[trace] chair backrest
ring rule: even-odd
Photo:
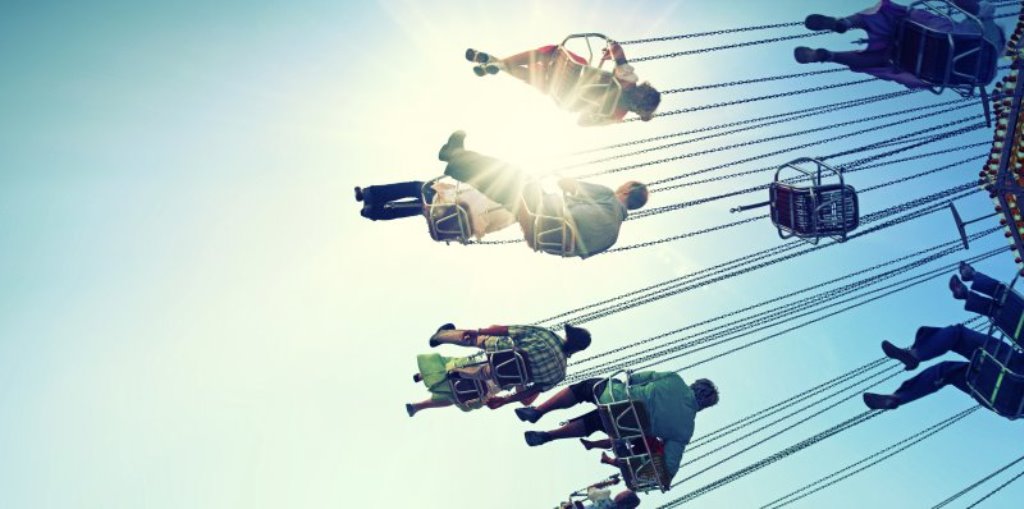
[[[470,217],[467,209],[459,204],[430,204],[426,216],[431,238],[437,241],[457,241],[463,243],[468,242],[472,235]]]
[[[998,345],[993,342],[1003,343],[996,338],[992,338],[985,347],[977,350],[971,359],[966,377],[967,384],[974,396],[980,403],[996,413],[1012,420],[1024,416],[1024,374],[1021,370],[1021,354],[1007,344]]]
[[[816,238],[824,236],[844,236],[859,225],[859,207],[856,193],[852,185],[832,184],[815,187],[799,187],[780,182],[773,182],[769,188],[770,200],[770,218],[780,231],[781,237],[797,236],[803,238]]]
[[[488,354],[488,361],[491,366],[492,376],[498,386],[504,389],[512,386],[529,384],[532,379],[527,352],[517,349],[511,349],[492,352]]]
[[[608,404],[599,405],[599,412],[605,432],[613,439],[625,439],[645,436],[649,433],[650,421],[644,404],[640,401],[621,401]]]
[[[461,406],[474,404],[483,398],[487,393],[486,383],[479,380],[462,378],[449,373],[449,386],[456,403]]]
[[[1019,346],[1024,348],[1024,298],[1014,290],[1008,288],[1000,300],[999,305],[992,318],[993,324],[1008,338]]]
[[[911,74],[934,87],[972,88],[986,85],[994,79],[1000,50],[990,41],[985,38],[979,25],[977,33],[962,33],[933,29],[908,16],[900,26],[893,55],[893,65],[898,69]]]

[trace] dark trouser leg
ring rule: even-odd
[[[972,277],[971,290],[978,292],[984,295],[998,299],[1002,297],[1007,288],[1003,283],[988,276],[976,270]]]
[[[557,429],[548,432],[550,439],[554,440],[570,438],[578,438],[588,436],[594,432],[604,430],[597,410],[594,410],[571,420],[563,426]]]
[[[417,181],[404,182],[363,188],[364,206],[360,213],[364,217],[374,220],[389,220],[422,215],[422,190],[423,182]],[[391,207],[384,207],[390,203]]]
[[[965,310],[989,317],[992,317],[996,307],[995,301],[985,297],[980,294],[971,291],[967,296],[964,308]]]
[[[898,399],[900,406],[936,392],[943,387],[951,384],[970,395],[965,378],[969,363],[960,361],[945,361],[926,368],[918,374],[902,383],[893,395]]]
[[[446,175],[472,186],[491,199],[499,203],[508,210],[515,212],[519,206],[519,201],[527,180],[526,174],[514,166],[492,157],[485,156],[475,152],[466,150],[457,150],[451,155],[445,171]]]
[[[888,55],[883,52],[850,51],[846,52],[832,52],[832,61],[845,65],[853,69],[859,69],[880,67],[884,67],[890,65],[890,60]]]
[[[975,350],[982,347],[989,337],[959,324],[938,329],[924,327],[920,329],[912,347],[912,351],[917,359],[923,361],[933,359],[952,351],[970,360]]]

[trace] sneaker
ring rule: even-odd
[[[495,64],[487,64],[484,68],[484,69],[487,74],[494,75],[499,73],[501,69],[501,67]]]
[[[551,439],[549,432],[526,431],[524,433],[524,437],[527,444],[531,447],[539,446],[550,441]]]
[[[898,408],[899,403],[896,397],[892,395],[886,395],[871,393],[863,393],[863,400],[866,406],[875,410],[890,410]]]
[[[960,276],[963,281],[972,281],[974,276],[976,272],[972,266],[966,262],[961,261],[959,264],[959,270]]]
[[[451,134],[447,142],[440,150],[438,156],[439,160],[447,162],[456,150],[462,150],[464,146],[464,142],[466,135],[465,131],[458,130]]]
[[[360,186],[355,186],[354,190],[355,198],[357,202],[362,202],[364,198],[363,191]]]
[[[473,71],[476,76],[481,77],[485,76],[487,73],[483,65],[477,65],[473,67]]]
[[[847,19],[839,19],[829,16],[817,14],[811,14],[805,18],[804,25],[807,29],[816,31],[827,30],[839,33],[844,33],[850,28]]]
[[[887,357],[897,360],[904,364],[906,370],[910,371],[916,369],[920,362],[909,349],[900,348],[885,339],[881,344],[881,348]]]
[[[959,300],[966,300],[969,294],[969,290],[965,284],[960,279],[957,275],[953,275],[950,279],[948,285],[954,299]]]
[[[515,409],[515,413],[520,420],[525,422],[536,423],[544,414],[534,407],[524,407]]]

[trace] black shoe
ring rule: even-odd
[[[465,131],[458,130],[451,134],[447,142],[440,150],[438,156],[439,160],[447,162],[456,150],[462,150],[464,145],[464,141],[467,134]]]
[[[487,73],[484,66],[482,65],[477,65],[473,67],[473,71],[476,76],[481,77],[485,76]]]
[[[456,328],[454,324],[450,323],[445,323],[438,328],[435,334],[442,332],[442,331],[453,330]],[[436,339],[432,336],[428,343],[430,347],[436,347],[442,343]]]
[[[850,28],[846,20],[818,14],[811,14],[805,18],[804,25],[807,29],[816,31],[829,30],[838,33],[844,33]]]
[[[417,373],[413,375],[414,384],[415,383],[423,382],[422,381],[423,379],[421,374],[419,373]]]
[[[961,261],[959,264],[959,270],[960,276],[963,281],[972,281],[974,276],[976,272],[972,266],[966,262]]]
[[[361,187],[357,186],[354,189],[355,198],[357,202],[362,202],[364,198],[363,191]]]
[[[491,58],[488,54],[484,52],[480,52],[470,48],[465,51],[465,57],[468,61],[472,62],[481,63],[485,63],[489,62]]]
[[[550,434],[548,432],[526,431],[524,433],[524,437],[527,444],[532,447],[538,446],[548,442],[551,440]]]
[[[959,300],[966,300],[969,294],[969,290],[965,284],[960,279],[957,275],[953,275],[950,279],[948,285],[952,293],[954,299]]]
[[[501,69],[498,65],[493,64],[489,64],[485,66],[484,65],[484,69],[487,74],[489,74],[494,75],[499,73]]]
[[[530,406],[515,409],[515,413],[520,420],[525,422],[536,423],[544,414],[534,407]]]
[[[405,405],[407,413],[409,417],[413,417],[415,415],[416,411],[413,405],[408,403]]]
[[[803,64],[818,62],[826,62],[831,60],[831,52],[825,49],[820,48],[816,49],[801,46],[794,49],[794,57],[797,62]]]
[[[871,393],[863,393],[863,400],[866,406],[875,410],[890,410],[898,408],[899,403],[896,397],[892,395],[886,395]]]
[[[882,340],[881,347],[887,357],[897,360],[904,364],[906,370],[913,370],[917,368],[920,362],[909,349],[900,348],[886,340]]]

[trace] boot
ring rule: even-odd
[[[899,402],[895,396],[891,395],[885,395],[873,393],[864,393],[863,398],[865,405],[870,408],[876,410],[890,410],[898,408]]]
[[[802,46],[794,49],[794,57],[797,62],[803,64],[818,62],[826,62],[831,61],[832,55],[830,51],[822,48],[814,49]]]
[[[950,278],[948,286],[952,293],[954,299],[959,300],[966,300],[969,294],[969,290],[965,284],[960,279],[957,275],[954,275]]]
[[[811,14],[805,18],[804,25],[807,29],[816,31],[829,30],[838,33],[845,33],[850,27],[849,21],[845,18],[836,18],[819,14]]]
[[[465,131],[458,130],[451,134],[446,144],[443,145],[440,150],[438,156],[439,160],[447,162],[450,158],[457,151],[463,150],[465,137],[467,135]]]
[[[919,361],[910,349],[899,348],[885,339],[881,344],[881,348],[887,357],[897,360],[904,364],[906,370],[910,371],[915,369],[919,366]]]

